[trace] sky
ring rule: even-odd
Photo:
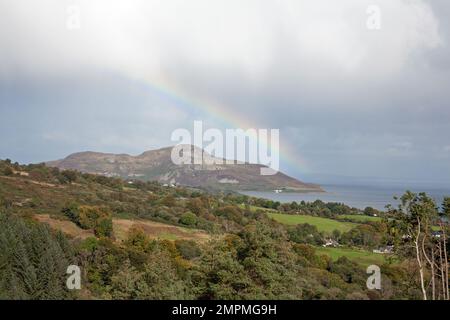
[[[192,129],[194,120],[200,120],[209,128],[275,128],[280,130],[281,171],[303,180],[321,183],[369,181],[379,180],[450,186],[450,3],[445,0],[244,0],[39,0],[0,0],[0,157],[23,163],[32,163],[62,158],[74,152],[87,151],[139,154],[147,150],[173,145],[170,134],[177,128]],[[374,30],[368,22],[375,18],[378,24]],[[379,10],[375,17],[370,8]]]

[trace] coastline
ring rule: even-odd
[[[323,192],[289,192],[285,191],[278,193],[271,191],[238,191],[242,194],[259,198],[263,198],[284,203],[305,201],[306,202],[313,202],[317,200],[328,202],[340,203],[363,210],[367,207],[371,207],[381,211],[385,211],[388,204],[395,206],[399,203],[393,196],[400,196],[409,188],[386,186],[386,187],[335,185],[322,185]],[[442,202],[444,197],[450,195],[450,188],[443,188],[439,189],[431,188],[410,188],[414,192],[425,192],[435,200],[439,206]]]

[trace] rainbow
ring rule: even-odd
[[[202,99],[201,102],[198,98],[188,94],[174,84],[166,81],[158,81],[158,83],[149,79],[144,79],[140,80],[134,80],[135,84],[146,92],[150,90],[162,98],[173,103],[178,108],[184,108],[196,112],[203,112],[217,119],[226,128],[234,129],[239,128],[245,129],[252,128],[257,128],[258,126],[252,123],[233,111],[220,103],[216,101]],[[279,150],[271,149],[272,152],[279,152],[280,158],[280,171],[282,171],[281,167],[284,163],[288,164],[300,172],[305,173],[310,172],[307,160],[293,151],[296,149],[280,136],[280,143]]]

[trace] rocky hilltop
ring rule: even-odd
[[[125,154],[114,154],[94,152],[86,152],[74,153],[61,160],[47,162],[46,165],[65,169],[69,169],[108,176],[115,176],[127,179],[136,179],[148,181],[158,181],[164,184],[197,187],[216,190],[254,190],[259,191],[278,190],[301,192],[323,191],[320,186],[303,182],[279,172],[274,175],[260,175],[260,169],[266,166],[246,163],[222,164],[189,164],[177,165],[172,162],[171,158],[172,146],[156,150],[147,151],[137,156],[133,156]],[[201,157],[208,160],[202,163],[211,163],[214,158],[199,148],[192,147],[194,157]]]

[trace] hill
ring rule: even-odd
[[[93,152],[83,152],[72,154],[61,160],[47,162],[46,165],[63,169],[77,170],[83,172],[127,179],[136,179],[146,181],[156,181],[164,184],[197,187],[210,190],[266,190],[282,189],[288,191],[302,192],[323,191],[318,185],[305,183],[279,172],[277,174],[268,176],[260,175],[260,169],[265,166],[254,164],[245,163],[225,164],[201,164],[179,165],[174,164],[171,159],[172,147],[155,150],[147,151],[137,156],[133,156],[125,154],[116,154]],[[199,148],[194,147],[194,155],[199,155],[210,160],[220,160],[209,155]]]
[[[417,299],[417,283],[408,282],[413,271],[408,264],[389,265],[382,256],[371,254],[370,250],[383,246],[389,229],[386,221],[355,224],[351,230],[332,235],[343,245],[338,248],[321,248],[325,238],[325,222],[335,221],[334,229],[348,223],[324,218],[355,213],[352,208],[339,204],[326,204],[321,202],[284,204],[234,193],[212,193],[192,188],[166,186],[157,182],[123,179],[70,171],[64,171],[41,164],[21,165],[8,160],[0,161],[0,257],[4,265],[0,270],[0,297],[11,299],[208,299],[407,299]],[[390,289],[375,293],[366,289],[366,266],[377,258]],[[83,269],[82,291],[70,292],[66,285],[66,267],[75,263]],[[268,215],[306,217],[305,213],[316,214],[305,221],[289,221],[296,225],[279,223]],[[30,278],[27,274],[37,275]]]

